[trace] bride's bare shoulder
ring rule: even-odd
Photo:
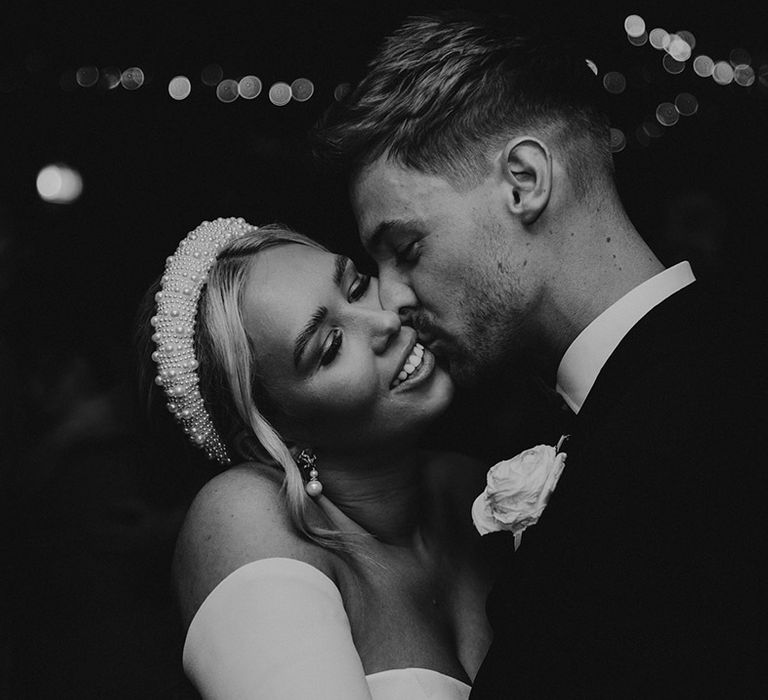
[[[234,467],[216,476],[200,490],[189,509],[178,536],[173,564],[173,578],[184,621],[188,624],[205,598],[226,576],[247,563],[270,557],[292,557],[316,564],[314,546],[299,536],[292,524],[284,497],[281,492],[282,472],[268,466],[250,463]]]

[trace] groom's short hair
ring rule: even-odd
[[[613,171],[608,120],[597,107],[599,82],[583,57],[559,43],[549,43],[504,17],[485,17],[469,12],[451,12],[409,18],[387,39],[367,67],[367,74],[342,101],[329,109],[313,131],[314,153],[321,161],[352,175],[384,154],[398,164],[464,184],[478,183],[488,171],[491,146],[527,129],[550,135],[550,142],[564,154],[565,166],[578,194],[588,193],[598,181],[611,180]]]

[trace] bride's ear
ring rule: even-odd
[[[507,186],[507,207],[525,226],[535,222],[548,205],[552,190],[553,166],[551,152],[544,142],[535,137],[523,136],[512,140],[507,143],[501,156],[501,163],[504,181]]]

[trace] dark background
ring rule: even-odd
[[[6,586],[0,697],[186,697],[190,692],[180,674],[181,639],[167,577],[174,537],[191,495],[207,476],[205,464],[174,434],[163,442],[164,420],[147,422],[136,396],[132,325],[140,297],[180,238],[204,219],[239,215],[256,224],[279,220],[360,258],[344,184],[315,171],[303,138],[343,82],[354,82],[379,39],[408,14],[447,7],[524,11],[555,32],[578,40],[603,73],[618,69],[628,78],[625,93],[605,96],[612,123],[628,135],[628,146],[615,157],[620,191],[633,222],[667,264],[689,258],[701,281],[729,297],[762,328],[762,243],[768,218],[764,163],[768,150],[768,72],[750,87],[722,86],[694,74],[689,63],[679,76],[662,70],[662,51],[629,45],[622,25],[627,14],[640,13],[650,27],[692,31],[698,41],[693,53],[726,60],[734,47],[749,51],[756,74],[768,61],[767,16],[760,3],[610,1],[513,7],[510,2],[269,2],[238,6],[215,2],[197,7],[54,3],[3,3],[0,28],[0,378],[4,511],[9,517],[0,572]],[[529,387],[515,387],[503,414],[491,396],[467,397],[429,437],[437,444],[491,457],[537,440],[545,411]],[[42,166],[61,161],[81,172],[83,195],[72,204],[47,204],[36,194],[35,179]],[[139,90],[83,88],[71,82],[72,71],[87,65],[143,68],[147,80]],[[225,104],[199,79],[203,66],[219,63],[227,79],[255,73],[265,85],[258,99]],[[644,121],[654,121],[655,106],[684,90],[697,96],[700,111],[641,144],[633,135]],[[275,107],[266,97],[268,86],[300,77],[312,79],[316,90],[310,101]],[[180,103],[168,97],[168,80],[181,73],[192,80],[192,95]]]

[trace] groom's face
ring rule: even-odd
[[[504,194],[492,179],[468,189],[459,189],[444,179],[380,160],[359,172],[351,187],[351,198],[363,244],[379,266],[381,305],[400,314],[402,321],[417,328],[421,341],[428,345],[458,384],[469,385],[514,363],[526,341],[529,312],[532,306],[529,281],[525,273],[526,243],[510,231],[510,221],[504,218]]]

